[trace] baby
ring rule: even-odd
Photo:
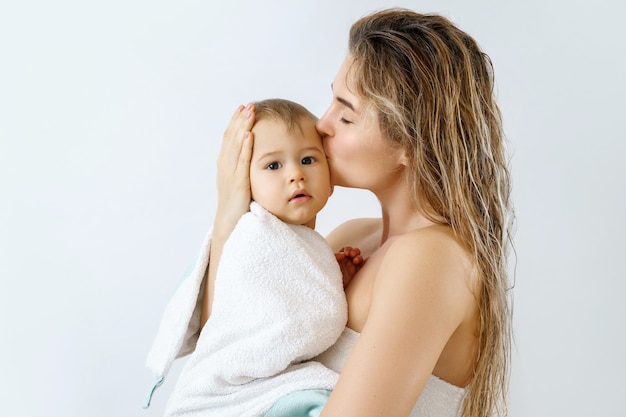
[[[250,169],[251,201],[250,211],[241,218],[224,246],[216,277],[211,314],[195,343],[194,322],[197,318],[207,259],[201,255],[194,272],[181,285],[177,293],[185,292],[185,287],[195,289],[186,296],[176,294],[166,309],[159,333],[148,358],[148,365],[163,379],[171,361],[193,349],[166,407],[165,416],[262,416],[282,395],[301,390],[331,390],[339,377],[336,373],[312,359],[333,345],[344,329],[347,321],[347,306],[343,289],[343,278],[337,258],[322,236],[314,230],[317,213],[324,207],[332,193],[329,170],[320,136],[315,129],[316,118],[301,105],[284,99],[270,99],[255,103],[254,145]],[[174,336],[165,329],[168,316],[180,315],[181,303],[187,311],[194,311],[193,317]],[[159,358],[158,352],[164,344],[171,344],[172,339],[181,339],[182,346]],[[351,255],[350,262],[360,262],[360,254]]]

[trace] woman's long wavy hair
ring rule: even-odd
[[[493,71],[490,59],[480,48],[475,40],[444,17],[431,14],[420,14],[404,9],[387,9],[367,15],[356,22],[350,30],[349,51],[352,62],[349,72],[350,88],[376,109],[383,134],[396,145],[404,149],[409,160],[407,171],[416,204],[428,218],[437,223],[450,225],[457,237],[473,254],[480,277],[479,304],[480,322],[476,363],[463,405],[462,415],[466,417],[485,417],[495,415],[506,415],[511,343],[511,310],[508,296],[507,261],[513,215],[510,199],[510,177],[499,108],[495,101]]]

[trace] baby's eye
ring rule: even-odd
[[[304,157],[301,162],[304,166],[305,165],[311,164],[315,162],[315,159],[316,158],[308,156],[310,157]]]
[[[269,170],[276,170],[280,168],[281,166],[282,165],[278,162],[271,162],[265,167]]]

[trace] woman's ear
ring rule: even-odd
[[[403,166],[403,167],[407,167],[408,165],[408,158],[405,150],[401,150],[399,156],[399,164]]]

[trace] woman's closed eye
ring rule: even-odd
[[[344,124],[352,124],[352,122],[342,117],[341,119],[340,117],[340,122]]]

